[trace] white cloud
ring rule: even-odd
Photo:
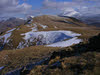
[[[9,16],[14,16],[22,14],[28,14],[29,11],[31,11],[32,6],[26,3],[20,4],[19,5],[19,0],[0,0],[0,17]]]
[[[66,13],[72,15],[70,14],[75,14],[88,15],[95,15],[100,14],[100,0],[74,0],[70,2],[66,1],[62,2],[59,2],[51,0],[44,0],[44,4],[43,2],[44,8],[50,9],[53,10],[51,9],[55,10],[53,9],[61,11],[62,13]]]
[[[43,6],[35,10],[32,10],[32,5],[30,5],[26,3],[24,3],[28,0],[23,0],[24,2],[23,4],[19,4],[19,0],[0,0],[0,11],[1,9],[0,13],[0,17],[9,16],[28,15],[35,15],[39,14],[52,13],[50,14],[55,13],[59,14],[61,13],[65,14],[70,15],[70,16],[75,14],[86,15],[93,15],[100,14],[100,0],[72,0],[72,2],[68,2],[67,0],[63,2],[62,2],[63,0],[59,2],[56,0],[43,0]]]

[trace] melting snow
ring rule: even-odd
[[[54,47],[66,47],[71,46],[71,45],[80,43],[82,40],[81,39],[77,39],[77,37],[75,37],[66,41],[59,42],[48,45],[45,46]]]
[[[2,36],[0,36],[0,39],[3,39],[4,37],[4,44],[8,42],[10,40],[6,40],[11,36],[12,32],[13,31],[17,28],[14,28],[6,32],[6,34]]]
[[[33,28],[30,28],[33,30],[30,32],[38,31],[37,25],[35,23]]]
[[[78,40],[76,36],[80,36],[81,34],[74,33],[70,31],[65,31],[61,30],[59,31],[47,31],[33,32],[33,31],[25,33],[26,34],[21,34],[26,36],[23,38],[27,41],[26,42],[28,41],[33,42],[36,38],[37,40],[37,45],[43,45],[54,47],[66,47],[71,45],[74,44],[81,42],[81,41],[79,38]],[[63,41],[66,40],[67,39],[67,41]],[[41,44],[40,43],[41,41]],[[48,45],[49,44],[51,45]]]
[[[47,27],[46,25],[38,24],[44,29],[48,28]]]
[[[8,31],[6,32],[8,33],[13,31],[17,28],[14,28]]]
[[[4,39],[5,37],[4,42],[5,43],[6,43],[8,38],[11,36],[11,33],[8,33],[2,36]]]

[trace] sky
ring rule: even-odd
[[[68,16],[72,16],[78,14],[76,15],[81,15],[81,16],[85,15],[86,16],[91,15],[89,16],[93,15],[97,15],[100,14],[100,0],[0,0],[0,17],[17,17],[24,18],[28,16],[36,16],[46,14],[55,15],[59,15],[59,14]]]

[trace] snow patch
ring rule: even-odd
[[[10,30],[5,33],[9,33],[15,30],[17,28],[14,28]]]
[[[35,42],[36,42],[36,45],[45,45],[55,47],[64,47],[69,46],[73,44],[78,43],[82,40],[76,38],[78,37],[75,36],[80,36],[81,34],[74,33],[70,31],[66,31],[60,30],[58,31],[45,31],[35,32],[33,31],[22,34],[20,35],[25,35],[25,37],[23,39],[25,40],[25,44],[23,45],[29,46],[27,45],[30,41],[30,43]],[[68,40],[69,41],[64,41],[64,40]],[[47,45],[50,44],[52,45]]]
[[[33,28],[30,28],[33,30],[30,32],[38,31],[37,25],[35,23]]]
[[[25,25],[28,27],[33,27],[30,25]]]
[[[14,31],[16,28],[14,28],[6,32],[4,35],[0,36],[0,40],[3,40],[3,46],[5,43],[8,43],[9,41],[8,39],[11,35],[13,30]],[[4,39],[4,40],[3,39]]]
[[[39,25],[44,29],[46,29],[48,26],[40,24]]]
[[[33,16],[29,16],[33,18],[35,17]]]
[[[5,43],[9,42],[6,40],[11,36],[11,32],[9,33],[4,34],[6,35],[0,36],[0,39],[3,39],[4,37],[4,43]]]
[[[66,41],[59,42],[48,45],[45,46],[52,47],[66,47],[71,46],[71,45],[80,43],[82,40],[81,39],[77,39],[77,37],[75,37]]]
[[[57,28],[57,26],[54,26],[54,28]]]

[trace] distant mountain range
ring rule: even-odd
[[[100,27],[100,13],[99,15],[87,16],[83,16],[78,19],[80,19],[84,22],[88,24],[89,25]]]
[[[72,18],[75,20],[76,19],[78,21],[84,22],[85,23],[89,25],[89,26],[93,26],[100,27],[100,14],[96,15],[89,16],[83,15],[85,16],[81,15],[77,14],[79,13],[75,13],[71,15],[70,16],[70,17],[67,16],[69,15],[65,15],[68,13],[64,13],[64,14],[57,15],[59,16],[62,17],[60,16],[68,18]],[[26,23],[26,20],[25,20],[21,18],[12,17],[10,18],[0,17],[0,32],[3,32],[10,28],[14,28],[15,27]],[[28,19],[31,17],[33,18],[33,16],[32,16],[28,17]]]
[[[2,32],[10,28],[12,28],[20,25],[25,23],[25,20],[20,18],[10,17],[12,18],[5,18],[7,19],[1,18],[0,21],[0,32]]]
[[[64,16],[69,17],[67,16],[72,17],[73,17],[78,19],[87,24],[93,26],[100,27],[100,14],[96,15],[82,15],[77,12],[75,12],[68,14],[69,13],[65,13],[58,15],[60,16]]]

